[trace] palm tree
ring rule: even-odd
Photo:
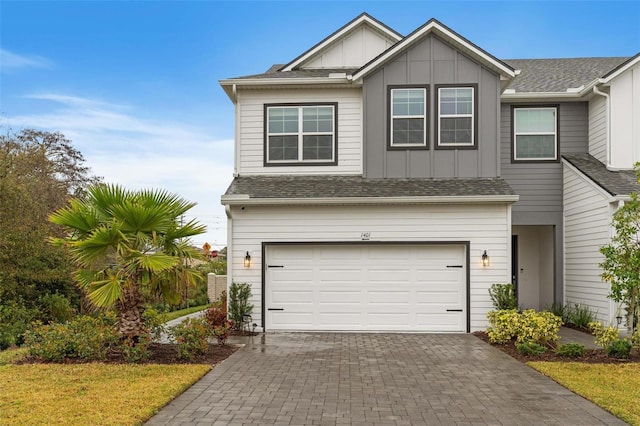
[[[144,288],[150,294],[158,295],[172,304],[180,300],[180,287],[186,284],[194,284],[203,277],[198,271],[189,267],[189,261],[201,256],[198,250],[189,246],[188,238],[203,233],[206,228],[194,220],[182,225],[180,219],[194,204],[163,190],[129,191],[117,185],[100,184],[89,187],[87,196],[71,200],[68,206],[53,213],[48,220],[64,227],[68,232],[66,237],[52,239],[53,243],[67,246],[78,268],[73,275],[80,288],[86,291],[89,301],[97,308],[115,307],[118,320],[118,330],[125,337],[136,339],[146,331],[142,316]]]

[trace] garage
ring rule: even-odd
[[[467,243],[384,244],[363,243],[359,244],[265,244],[264,283],[265,330],[350,331],[464,332],[468,331],[467,279]]]

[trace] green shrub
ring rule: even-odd
[[[542,354],[546,352],[546,348],[538,343],[532,342],[523,342],[518,344],[517,342],[516,347],[519,353],[524,356],[537,356]]]
[[[247,283],[237,283],[233,282],[230,287],[228,308],[229,314],[229,318],[233,321],[235,329],[239,329],[242,325],[244,315],[249,315],[252,313],[254,306],[248,302],[248,301],[251,296],[251,286]]]
[[[551,346],[559,339],[558,334],[562,322],[561,318],[548,311],[537,312],[534,310],[526,310],[520,313],[516,310],[502,310],[498,311],[490,311],[487,315],[490,325],[487,331],[489,339],[492,343],[504,343],[514,339],[519,343],[530,342],[534,342],[543,345]]]
[[[631,338],[632,345],[636,350],[640,351],[640,328],[637,328]]]
[[[211,327],[223,325],[227,320],[227,312],[226,305],[220,301],[213,303],[209,308],[205,310],[204,314],[204,318]]]
[[[596,314],[590,310],[589,305],[579,304],[574,304],[568,311],[568,322],[578,327],[587,328],[590,322],[594,322],[596,318]]]
[[[24,335],[29,326],[30,322],[35,320],[39,315],[39,311],[35,309],[30,309],[16,301],[10,301],[5,303],[0,303],[0,351],[15,345],[21,345],[24,341]]]
[[[143,320],[149,332],[151,339],[159,339],[166,330],[164,324],[167,322],[165,313],[161,313],[157,311],[154,307],[147,306],[144,311],[142,315]]]
[[[129,363],[136,363],[148,360],[151,354],[149,347],[152,339],[150,334],[147,334],[140,336],[135,340],[129,337],[126,337],[120,341],[119,347],[122,352],[124,360]]]
[[[30,355],[44,361],[61,362],[68,358],[77,358],[85,360],[104,360],[108,351],[117,341],[117,336],[115,330],[98,319],[88,316],[81,316],[63,324],[56,323],[48,325],[35,322],[33,328],[25,333],[25,344],[29,350]]]
[[[50,293],[40,296],[38,299],[38,303],[41,313],[40,318],[44,323],[60,322],[60,323],[71,320],[76,315],[76,311],[71,305],[69,299],[57,293],[52,294]]]
[[[630,353],[632,348],[632,345],[630,341],[625,339],[617,339],[610,343],[606,348],[606,352],[608,356],[620,359],[624,359],[629,358]]]
[[[595,344],[605,349],[613,342],[619,339],[619,330],[611,326],[605,327],[599,322],[592,322],[587,325],[592,332],[595,338]]]
[[[169,333],[176,341],[178,348],[178,356],[182,359],[192,360],[195,356],[203,355],[208,349],[208,337],[212,334],[211,329],[204,319],[200,318],[188,318],[181,323],[169,329]]]
[[[587,352],[585,346],[578,343],[566,343],[568,344],[559,345],[555,352],[558,355],[566,357],[575,358],[582,356]]]
[[[488,289],[494,308],[497,310],[508,310],[517,309],[517,306],[514,288],[512,284],[507,283],[503,284],[497,283],[491,286],[489,290]]]

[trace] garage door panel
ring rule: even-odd
[[[453,331],[462,332],[466,330],[466,268],[447,268],[448,265],[464,266],[466,250],[464,246],[424,245],[323,245],[267,246],[267,265],[282,265],[282,268],[267,268],[265,280],[266,329],[371,331]],[[447,308],[461,311],[447,313]],[[269,307],[283,310],[268,311]]]

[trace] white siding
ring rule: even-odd
[[[332,89],[314,90],[290,89],[288,90],[242,90],[238,92],[238,118],[239,158],[238,173],[242,175],[293,174],[362,174],[362,100],[361,89]],[[338,165],[328,166],[299,166],[265,167],[263,158],[264,154],[264,105],[272,103],[312,103],[315,102],[338,102],[338,121],[337,125],[338,135]]]
[[[470,241],[470,269],[471,330],[484,329],[487,325],[486,314],[492,307],[488,291],[492,283],[510,282],[510,240],[511,236],[510,205],[403,205],[398,206],[307,206],[285,207],[247,206],[244,211],[237,207],[232,208],[232,228],[233,248],[229,255],[229,267],[235,282],[249,282],[252,286],[255,319],[260,323],[262,271],[261,242],[348,242],[361,241],[361,232],[370,232],[370,241],[410,242]],[[481,267],[481,256],[484,250],[488,251],[491,263],[490,267]],[[251,255],[253,264],[250,269],[244,268],[242,262],[247,250]]]
[[[314,56],[311,60],[301,66],[301,68],[309,69],[322,68],[359,68],[377,56],[395,43],[381,34],[365,26],[362,26],[339,40],[319,54]]]
[[[606,164],[607,160],[606,145],[606,99],[602,96],[596,96],[589,101],[589,153],[603,163]]]
[[[620,169],[632,169],[634,163],[640,161],[640,63],[611,81],[611,166]]]
[[[570,304],[579,303],[589,305],[592,311],[597,311],[598,319],[605,324],[609,323],[612,316],[609,297],[609,285],[601,280],[600,275],[602,271],[598,265],[604,259],[599,251],[600,247],[609,242],[611,217],[610,205],[605,194],[595,187],[583,176],[565,164],[564,168],[564,204],[565,278],[565,302]]]

